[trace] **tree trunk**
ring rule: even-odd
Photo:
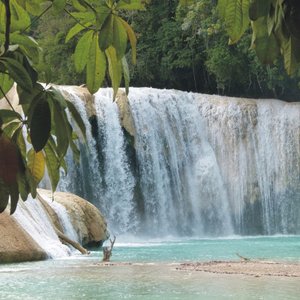
[[[74,248],[78,250],[83,254],[89,254],[89,251],[87,250],[83,247],[77,242],[70,239],[64,234],[56,228],[55,227],[55,231],[61,241],[69,244],[74,247]]]

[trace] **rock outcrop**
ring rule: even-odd
[[[134,137],[136,136],[136,132],[132,115],[129,103],[128,98],[125,92],[121,90],[119,90],[116,97],[116,102],[118,106],[119,110],[120,120],[122,126],[130,135]]]
[[[103,241],[107,239],[109,235],[107,231],[107,225],[105,219],[96,207],[82,198],[73,194],[69,193],[61,192],[55,192],[53,197],[55,202],[59,203],[65,207],[68,214],[71,222],[80,239],[80,243],[85,246],[94,245],[101,245]],[[39,189],[38,191],[39,195],[43,198],[52,198],[52,193],[47,190]],[[54,215],[53,218],[54,222],[57,223],[57,219]]]
[[[1,236],[0,243],[0,263],[7,263],[14,262],[29,261],[42,260],[47,258],[47,254],[30,236],[18,223],[15,219],[6,212],[0,214],[0,232]]]
[[[20,200],[16,213],[11,216],[8,212],[8,208],[4,213],[0,214],[0,263],[5,263],[42,260],[53,257],[58,257],[70,255],[71,251],[66,245],[71,245],[83,253],[88,253],[80,244],[86,246],[90,245],[97,246],[101,245],[108,237],[105,220],[97,208],[85,200],[73,194],[58,192],[54,194],[54,202],[50,191],[39,189],[37,199],[30,199],[25,202]],[[62,215],[57,213],[57,206],[65,208],[66,215],[74,230],[79,238],[75,240],[64,231],[65,224],[63,224]]]

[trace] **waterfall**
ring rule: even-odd
[[[69,171],[60,184],[60,189],[76,193],[92,202],[103,212],[112,231],[117,234],[123,233],[156,236],[176,235],[183,236],[220,236],[236,234],[248,235],[261,234],[300,234],[300,105],[287,103],[276,100],[255,100],[213,96],[169,90],[160,90],[148,88],[130,88],[128,108],[135,130],[134,138],[122,127],[121,113],[116,102],[112,102],[112,90],[102,89],[94,95],[94,116],[88,115],[82,97],[70,87],[68,91],[72,100],[81,113],[89,133],[85,143],[81,143],[81,164],[76,167],[70,154],[68,155]]]
[[[232,216],[236,233],[243,234],[272,234],[279,233],[300,234],[300,228],[300,105],[295,103],[291,104],[276,100],[260,100],[238,99],[214,96],[197,96],[199,105],[200,117],[204,119],[207,125],[209,140],[216,154],[229,196]]]
[[[107,217],[109,226],[112,230],[121,233],[135,230],[136,224],[136,214],[133,199],[134,178],[131,173],[125,151],[125,139],[119,119],[119,114],[117,104],[112,101],[113,97],[112,90],[99,90],[95,95],[95,106],[98,124],[98,132],[99,146],[98,150],[102,158],[103,193],[101,197],[101,206],[104,213]]]
[[[153,231],[160,234],[202,235],[223,235],[232,233],[228,207],[228,200],[214,152],[207,140],[205,130],[196,108],[197,103],[191,94],[181,92],[169,91],[150,90],[145,98],[145,90],[131,89],[130,104],[137,134],[135,142],[135,147],[137,154],[140,182],[143,198],[143,206],[140,213],[143,215],[145,231]]]
[[[65,191],[71,191],[89,200],[100,209],[107,219],[109,228],[112,233],[120,233],[134,231],[136,227],[136,219],[135,206],[133,199],[134,178],[130,170],[125,151],[125,140],[119,118],[117,105],[112,100],[113,96],[111,90],[105,89],[99,91],[95,96],[94,106],[96,118],[89,118],[83,101],[72,89],[72,87],[63,87],[62,90],[68,93],[68,99],[72,101],[80,113],[86,127],[87,134],[86,143],[80,143],[81,160],[80,164],[74,164],[74,160],[70,152],[67,154],[68,174],[62,177],[58,189]]]
[[[18,206],[13,216],[16,220],[22,227],[33,239],[44,251],[48,254],[49,258],[55,258],[67,256],[71,254],[70,248],[65,245],[63,245],[56,234],[52,224],[41,203],[37,199],[32,199],[30,195],[26,202],[19,201]]]
[[[75,90],[74,92],[74,87],[62,86],[60,89],[75,106],[82,118],[86,128],[86,142],[78,144],[80,151],[80,164],[74,163],[74,159],[69,149],[66,158],[68,169],[68,174],[61,174],[62,179],[59,184],[59,190],[72,191],[77,195],[81,195],[85,198],[87,197],[91,200],[99,198],[99,194],[102,194],[101,176],[99,162],[97,152],[95,151],[96,147],[96,141],[93,137],[92,128],[83,98],[82,94],[79,93]],[[74,178],[80,178],[85,180],[74,180]],[[75,124],[72,125],[76,128]]]

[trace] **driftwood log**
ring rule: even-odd
[[[103,260],[101,261],[106,262],[110,261],[110,257],[112,256],[112,252],[113,248],[116,238],[116,237],[115,235],[113,240],[110,239],[110,241],[111,245],[109,246],[103,247]]]
[[[242,256],[238,253],[235,254],[243,261],[250,261],[250,258],[244,257]]]
[[[77,242],[72,240],[69,238],[59,230],[56,228],[55,227],[55,231],[60,240],[65,243],[69,244],[74,247],[74,248],[78,250],[83,254],[89,254],[89,251],[87,250],[83,247]]]

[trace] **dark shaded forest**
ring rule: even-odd
[[[147,2],[147,10],[142,12],[133,12],[125,16],[133,26],[138,38],[137,53],[137,65],[130,66],[131,74],[131,86],[146,86],[175,89],[204,93],[257,98],[277,98],[289,101],[299,101],[300,72],[291,78],[285,72],[282,59],[278,59],[274,65],[262,65],[251,48],[251,32],[246,33],[237,44],[229,45],[227,35],[216,11],[216,1],[206,0],[201,0],[190,6],[186,7],[178,6],[178,1],[174,0],[165,1],[153,0]],[[65,38],[68,31],[73,24],[73,20],[48,14],[41,19],[34,34],[38,38],[44,51],[43,62],[52,67],[51,81],[58,84],[81,84],[84,80],[84,75],[75,72],[72,56],[76,43],[75,39],[65,45]]]

